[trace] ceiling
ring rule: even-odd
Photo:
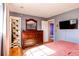
[[[30,4],[26,3],[28,4],[22,3],[9,3],[8,6],[10,11],[24,14],[36,16],[41,17],[47,18],[53,16],[66,12],[74,9],[79,8],[79,3],[46,3],[48,4],[44,3],[34,4]]]

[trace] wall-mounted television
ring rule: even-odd
[[[70,19],[72,20],[60,21],[59,24],[59,28],[62,29],[78,29],[78,19]]]

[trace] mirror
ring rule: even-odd
[[[26,18],[26,29],[33,30],[37,30],[37,21],[33,19],[29,19],[27,20]]]

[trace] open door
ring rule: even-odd
[[[54,25],[55,24],[51,23],[50,22],[49,27],[50,31],[49,29],[50,34],[49,34],[51,39],[54,38]]]
[[[49,34],[49,41],[54,41],[55,39],[55,22],[53,18],[52,20],[50,20],[48,21],[49,27],[48,26],[49,30],[49,32],[48,30]]]

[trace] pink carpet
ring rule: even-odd
[[[69,42],[65,41],[59,41],[55,42],[52,42],[44,45],[54,50],[55,51],[57,51],[53,54],[50,55],[52,56],[79,56],[79,44]]]

